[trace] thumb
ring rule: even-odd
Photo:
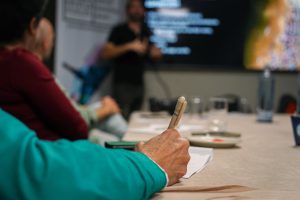
[[[140,143],[136,144],[135,149],[135,151],[141,151],[143,147],[145,144],[145,142],[138,142]]]

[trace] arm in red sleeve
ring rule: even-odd
[[[21,60],[16,59],[16,63],[13,67],[11,77],[12,82],[14,86],[26,99],[26,100],[48,127],[53,131],[62,135],[62,137],[72,140],[81,139],[86,139],[88,130],[86,123],[80,115],[71,104],[69,100],[57,85],[52,75],[44,65],[33,55],[28,52],[25,52],[26,55],[21,57]]]

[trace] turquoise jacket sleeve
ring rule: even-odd
[[[34,200],[78,200],[111,199],[146,199],[150,198],[152,194],[161,190],[166,185],[166,178],[165,174],[158,166],[142,153],[132,152],[124,150],[114,150],[106,149],[86,141],[70,142],[66,140],[62,140],[55,142],[51,142],[39,140],[34,133],[17,120],[0,109],[0,199],[15,200],[23,199]]]

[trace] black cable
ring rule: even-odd
[[[157,63],[151,62],[151,64],[149,64],[149,65],[153,71],[155,76],[155,78],[161,87],[166,96],[166,98],[170,100],[171,98],[172,100],[172,96],[170,88],[166,82],[164,81],[159,72],[159,68]]]

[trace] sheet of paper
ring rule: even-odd
[[[205,168],[213,158],[213,149],[209,148],[194,147],[190,147],[189,151],[191,158],[188,164],[187,169],[187,173],[182,177],[186,179],[199,172]]]
[[[150,134],[152,134],[157,135],[161,133],[167,129],[167,125],[165,124],[151,124],[153,125],[137,128],[130,128],[128,131],[128,132],[133,133]],[[177,130],[180,132],[194,132],[203,130],[203,125],[182,125],[177,128]]]
[[[194,147],[190,147],[189,151],[191,158],[188,164],[187,174],[182,177],[184,178],[188,178],[204,169],[207,165],[212,159],[213,155],[213,149],[209,148]],[[161,133],[167,129],[167,126],[164,124],[152,124],[152,125],[144,127],[136,128],[131,128],[127,131],[133,133],[148,134],[154,134],[156,135]],[[185,132],[190,132],[199,130],[203,129],[203,125],[181,125],[178,129],[178,131],[182,133]]]

